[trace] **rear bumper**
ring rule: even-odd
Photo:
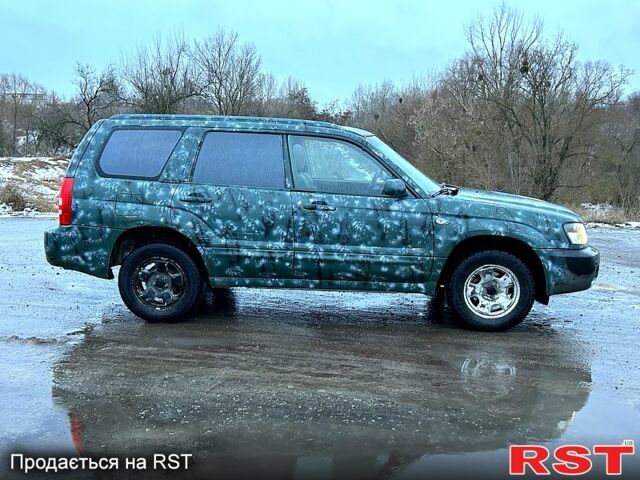
[[[584,248],[575,250],[569,249],[547,249],[538,251],[546,271],[547,285],[547,294],[551,295],[574,292],[589,289],[599,272],[600,258],[599,251],[589,245]]]
[[[101,278],[113,278],[109,263],[111,250],[120,231],[105,228],[73,225],[62,227],[54,227],[44,232],[44,248],[47,261],[52,265],[89,274]]]

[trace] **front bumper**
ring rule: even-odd
[[[547,283],[547,295],[552,295],[580,291],[588,289],[599,273],[600,257],[598,250],[590,246],[579,249],[551,249],[537,250],[545,268],[546,279]]]
[[[44,244],[46,259],[52,265],[89,274],[101,278],[113,278],[109,263],[112,248],[120,232],[109,228],[71,225],[73,226],[54,227],[44,232]]]

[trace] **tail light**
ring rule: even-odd
[[[59,208],[59,224],[62,226],[67,225],[71,225],[72,221],[72,203],[73,177],[65,177],[62,182],[60,189]]]

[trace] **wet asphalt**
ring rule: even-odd
[[[427,474],[507,476],[509,444],[532,443],[553,447],[568,443],[593,444],[640,440],[640,231],[603,228],[590,230],[591,243],[602,252],[600,277],[589,291],[552,298],[549,306],[537,305],[524,323],[505,333],[484,333],[462,330],[453,323],[448,312],[421,295],[232,289],[211,293],[197,315],[183,323],[150,325],[129,313],[120,300],[116,283],[48,266],[43,254],[42,235],[54,219],[0,219],[0,449],[5,475],[10,453],[146,456],[159,452],[194,454],[191,470],[169,476],[220,478],[424,478]],[[623,474],[640,468],[639,454],[623,462]],[[601,476],[603,466],[596,463],[592,475]]]

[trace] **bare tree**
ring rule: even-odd
[[[525,26],[521,14],[503,4],[495,10],[491,19],[486,22],[481,18],[469,28],[468,35],[477,76],[479,99],[485,104],[496,109],[496,120],[506,126],[508,136],[519,142],[513,146],[518,155],[512,158],[516,162],[525,162],[530,176],[529,193],[550,200],[561,185],[562,173],[570,160],[585,161],[592,155],[588,133],[597,110],[617,101],[629,74],[625,70],[616,71],[604,62],[580,64],[576,59],[577,47],[560,34],[550,42],[542,37],[542,24],[538,21]],[[519,170],[518,166],[509,164],[510,171]]]
[[[319,114],[316,103],[309,93],[308,89],[305,84],[291,77],[287,78],[282,84],[278,85],[273,76],[269,74],[264,76],[261,90],[258,102],[257,114],[266,116],[277,117],[295,118],[315,120],[319,119]],[[328,109],[325,113],[329,114]]]
[[[454,115],[449,115],[457,130],[455,144],[465,150],[471,162],[485,170],[493,166],[494,171],[507,170],[510,182],[509,189],[519,193],[527,193],[547,200],[553,198],[559,188],[579,186],[579,181],[562,182],[569,164],[586,164],[594,155],[593,142],[589,135],[599,110],[617,102],[629,74],[628,70],[612,68],[607,62],[591,62],[581,63],[576,60],[576,46],[559,35],[550,41],[543,37],[541,21],[525,23],[520,13],[503,4],[495,9],[489,19],[479,17],[468,29],[469,52],[449,69],[441,79],[440,88]],[[435,151],[440,151],[425,128],[428,124],[417,118],[415,122],[421,137]],[[493,161],[486,154],[495,151]]]
[[[94,123],[101,118],[108,117],[122,107],[120,99],[121,95],[121,89],[114,68],[109,67],[99,74],[92,66],[77,64],[75,71],[75,91],[73,96],[68,102],[53,94],[49,95],[44,105],[35,112],[34,116],[37,120],[40,134],[38,138],[38,146],[40,150],[55,153],[66,153],[74,149]]]
[[[74,102],[78,111],[75,117],[75,121],[84,132],[88,131],[97,120],[111,115],[118,104],[121,96],[121,88],[117,79],[114,67],[109,67],[99,74],[92,66],[77,64],[75,72],[75,82],[76,92],[72,101]]]
[[[72,120],[76,112],[74,103],[66,102],[60,98],[55,93],[51,93],[48,97],[45,104],[37,113],[38,128],[39,132],[38,137],[38,152],[46,154],[62,154],[69,155],[77,146],[86,131],[79,127],[77,123]]]
[[[195,71],[189,53],[189,45],[182,34],[176,34],[163,39],[158,37],[147,46],[139,47],[134,55],[123,60],[120,66],[120,72],[130,91],[127,101],[138,111],[144,113],[177,113],[181,112],[187,100],[200,94],[200,89],[195,77]]]
[[[256,96],[247,108],[248,112],[254,115],[261,116],[273,117],[277,116],[277,107],[279,96],[279,84],[273,73],[263,73],[260,82],[260,87]]]
[[[368,129],[372,131],[378,129],[381,125],[386,123],[387,118],[385,118],[397,99],[398,95],[396,86],[390,81],[385,81],[378,85],[359,85],[353,93],[348,103],[350,109],[353,113],[353,122],[357,127]],[[383,121],[380,123],[381,116]]]
[[[311,119],[316,119],[317,114],[316,103],[310,95],[308,89],[305,84],[291,77],[290,77],[281,85],[280,97],[283,109],[280,116],[292,118]]]
[[[341,108],[340,104],[337,100],[324,104],[316,114],[317,120],[328,122],[340,125],[345,125],[351,121],[352,113],[348,108]]]
[[[202,95],[210,102],[215,113],[225,115],[238,115],[244,113],[247,106],[259,96],[263,76],[261,72],[261,60],[253,45],[239,43],[237,32],[229,32],[219,29],[216,33],[194,43],[192,56],[198,69]]]
[[[27,154],[35,142],[34,134],[36,129],[33,120],[33,113],[45,97],[45,92],[43,87],[31,81],[23,75],[18,73],[11,73],[7,74],[0,74],[0,113],[3,118],[3,122],[9,126],[9,132],[10,141],[7,149],[9,155]]]
[[[351,115],[351,123],[356,126],[372,132],[409,159],[417,161],[419,152],[415,149],[416,137],[416,131],[411,121],[431,89],[431,82],[429,78],[423,79],[415,78],[404,86],[398,87],[387,81],[375,86],[365,86],[361,85],[356,89],[347,105]]]
[[[640,93],[636,92],[625,101],[615,105],[601,112],[597,123],[598,128],[594,130],[594,138],[597,143],[598,160],[592,167],[598,181],[593,184],[598,187],[593,192],[596,201],[613,202],[628,211],[640,214]]]

